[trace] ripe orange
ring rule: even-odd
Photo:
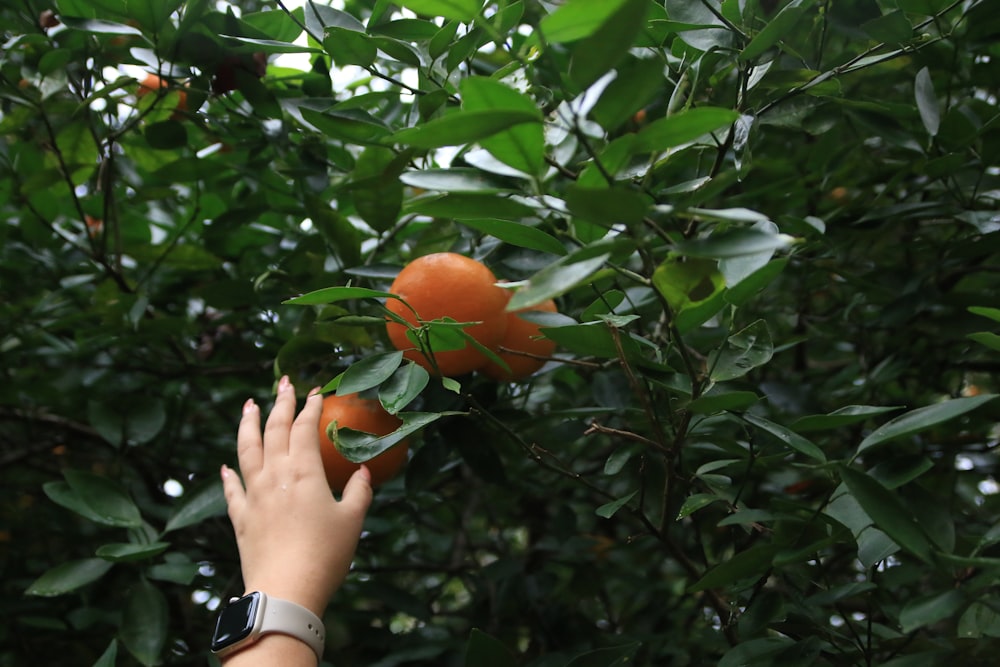
[[[517,353],[527,353],[544,357],[550,357],[556,347],[556,342],[541,336],[539,324],[520,317],[520,313],[534,311],[557,312],[556,303],[551,299],[538,305],[508,313],[507,331],[497,347],[511,351],[496,350],[497,355],[511,367],[509,371],[491,361],[481,369],[484,374],[494,379],[504,381],[522,379],[531,375],[544,365],[545,360]]]
[[[489,268],[480,262],[456,253],[445,252],[426,255],[413,260],[398,275],[390,288],[391,292],[403,298],[417,313],[422,322],[448,317],[460,322],[478,322],[464,330],[486,348],[495,348],[503,337],[507,324],[506,304],[509,298],[504,290],[496,285],[497,279]],[[470,344],[461,349],[433,352],[437,370],[426,355],[419,351],[407,337],[405,326],[393,321],[387,321],[387,333],[393,345],[404,352],[405,357],[413,360],[431,372],[449,376],[466,374],[483,366],[489,359]],[[418,318],[406,305],[395,299],[389,299],[385,307],[414,325],[419,325]]]
[[[342,492],[349,478],[361,465],[349,461],[341,455],[333,441],[327,435],[327,428],[333,421],[339,426],[377,435],[385,435],[397,429],[402,423],[401,419],[385,411],[377,400],[365,399],[354,393],[342,396],[332,395],[325,397],[319,426],[320,448],[326,477],[332,490],[337,493]],[[408,438],[403,440],[365,463],[372,475],[372,485],[377,486],[394,477],[406,463],[409,444]]]
[[[164,88],[169,88],[171,84],[154,73],[149,73],[140,84],[136,92],[137,97],[141,97]],[[181,88],[178,93],[178,103],[176,109],[177,112],[183,112],[187,110],[187,93]]]
[[[89,215],[85,215],[85,221],[88,233],[92,238],[98,236],[102,232],[103,226],[103,220],[94,217]]]

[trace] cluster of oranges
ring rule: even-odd
[[[388,310],[414,327],[428,321],[449,318],[460,323],[475,323],[464,330],[475,340],[505,362],[506,367],[497,363],[473,345],[435,352],[432,345],[416,346],[406,334],[411,328],[395,320],[386,320],[387,333],[391,343],[408,358],[436,375],[460,375],[476,371],[500,381],[523,379],[538,370],[555,349],[555,342],[540,336],[539,325],[521,317],[522,311],[506,312],[511,292],[498,286],[496,276],[482,263],[456,253],[435,253],[415,259],[400,272],[389,290],[403,300],[389,299]],[[330,423],[380,436],[395,431],[402,423],[401,419],[385,411],[377,400],[363,399],[356,394],[326,396],[319,427],[322,457],[327,478],[333,490],[339,493],[358,466],[344,458],[326,434]],[[409,443],[406,439],[365,463],[372,474],[372,483],[377,486],[396,475],[406,461]],[[555,302],[550,300],[527,310],[556,312]]]
[[[539,369],[555,349],[555,342],[540,336],[538,325],[521,317],[521,312],[506,312],[511,292],[498,286],[497,279],[489,268],[482,263],[459,254],[446,252],[427,255],[414,260],[400,272],[389,290],[403,300],[390,299],[387,305],[388,310],[413,326],[428,321],[449,318],[460,323],[476,322],[465,330],[476,342],[492,351],[507,364],[508,369],[494,362],[476,347],[470,346],[437,352],[415,346],[407,335],[409,327],[397,321],[387,321],[387,334],[393,345],[404,352],[404,357],[413,360],[433,374],[452,376],[478,371],[494,379],[506,381],[525,378]],[[555,302],[550,300],[527,310],[556,312]]]

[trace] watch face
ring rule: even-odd
[[[253,629],[260,598],[259,593],[252,593],[224,607],[218,618],[216,628],[211,647],[212,651],[219,651],[248,637]]]

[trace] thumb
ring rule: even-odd
[[[363,518],[371,504],[373,493],[371,482],[371,474],[367,466],[363,465],[353,473],[345,486],[340,502],[342,506],[356,514],[359,518]]]

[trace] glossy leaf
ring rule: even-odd
[[[360,392],[379,385],[393,375],[403,361],[403,352],[394,350],[368,356],[348,367],[342,376],[337,389],[338,395],[346,395]]]
[[[84,504],[94,518],[100,523],[110,526],[133,528],[141,524],[140,510],[126,492],[118,485],[107,478],[87,472],[75,470],[65,470],[64,475],[66,481],[76,498]]]
[[[921,432],[931,427],[963,415],[995,399],[997,395],[981,395],[979,396],[958,398],[916,409],[897,417],[876,429],[863,439],[856,452],[859,454],[873,447]]]
[[[826,462],[826,457],[821,449],[809,440],[789,429],[781,425],[747,412],[743,417],[746,421],[772,435],[789,447],[819,462]]]
[[[385,409],[391,414],[395,414],[404,409],[420,394],[427,385],[430,377],[428,372],[421,366],[413,362],[409,362],[398,368],[389,379],[380,386],[379,393],[379,399]]]
[[[877,527],[883,531],[898,544],[924,562],[930,560],[931,550],[930,542],[913,515],[906,508],[898,497],[868,475],[853,468],[842,467],[841,476],[850,493],[869,516]]]
[[[337,430],[335,442],[340,453],[351,462],[362,463],[378,455],[412,434],[443,417],[453,414],[462,414],[455,412],[425,413],[417,412],[401,412],[397,414],[403,421],[402,425],[395,431],[384,436],[375,436],[351,429],[341,428]]]
[[[457,146],[471,143],[494,136],[523,124],[537,124],[540,120],[537,113],[518,110],[485,110],[457,112],[428,122],[418,127],[404,129],[388,137],[385,141],[426,149],[448,146]]]
[[[728,128],[739,117],[738,113],[728,109],[709,107],[698,107],[654,121],[638,133],[632,146],[633,152],[659,152],[682,145],[714,132]]]
[[[503,643],[489,635],[477,629],[473,629],[466,645],[464,663],[465,667],[517,667],[518,662],[512,653]]]
[[[521,172],[535,175],[541,173],[545,165],[544,129],[541,123],[523,123],[492,136],[480,139],[479,143],[499,161]],[[537,117],[537,108],[534,101],[502,83],[486,77],[471,77],[463,80],[461,86],[463,109],[473,113],[494,110],[507,110],[520,112]]]
[[[24,593],[28,595],[47,597],[60,595],[74,591],[102,577],[111,567],[112,563],[100,558],[89,558],[80,560],[67,561],[49,570],[33,582]]]
[[[119,639],[137,661],[144,666],[152,666],[158,664],[167,640],[168,620],[168,608],[166,599],[159,589],[144,579],[139,579],[127,595],[123,612],[123,619],[119,631]]]
[[[449,19],[470,22],[478,15],[482,5],[481,0],[401,0],[399,4],[419,14],[424,14],[432,16],[439,16]]]
[[[170,545],[165,542],[153,542],[148,544],[126,543],[109,543],[98,548],[95,555],[111,562],[127,562],[145,560],[163,553]]]
[[[207,519],[225,514],[226,510],[226,505],[221,483],[213,481],[205,486],[191,490],[190,495],[186,494],[180,505],[174,512],[167,522],[163,532],[165,533],[195,525]]]

